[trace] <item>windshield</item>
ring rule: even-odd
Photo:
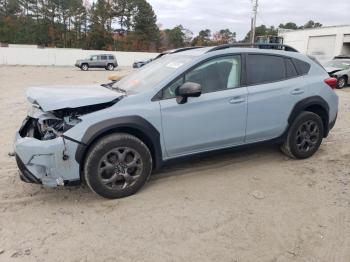
[[[145,66],[133,72],[118,82],[113,85],[114,88],[118,88],[126,91],[135,92],[140,92],[145,91],[153,87],[159,83],[165,78],[169,76],[173,73],[178,69],[184,66],[192,61],[194,57],[190,56],[165,56],[153,61]]]
[[[325,67],[331,67],[345,69],[350,68],[350,60],[333,60],[325,64]]]

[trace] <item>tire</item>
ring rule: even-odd
[[[150,151],[142,141],[131,135],[123,133],[118,133],[103,137],[94,144],[88,152],[84,166],[84,177],[87,184],[92,191],[105,198],[114,199],[126,197],[135,194],[148,180],[152,171],[152,159]]]
[[[347,77],[343,76],[339,78],[338,79],[337,84],[337,88],[340,89],[344,88],[345,87],[346,87],[348,79],[347,81]]]
[[[324,135],[324,128],[322,120],[320,116],[314,113],[304,111],[295,119],[290,128],[288,132],[287,138],[283,145],[282,144],[281,150],[288,156],[295,159],[304,159],[308,158],[312,156],[316,153],[320,146],[322,142]]]
[[[114,66],[113,64],[108,64],[106,68],[108,71],[113,71],[115,67]]]
[[[81,70],[84,71],[88,71],[89,67],[89,65],[85,63],[86,64],[82,64],[81,66]]]

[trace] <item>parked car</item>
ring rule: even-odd
[[[156,56],[156,58],[144,60],[142,61],[137,61],[133,63],[133,68],[140,68],[156,59],[158,58]]]
[[[76,61],[75,66],[79,68],[84,71],[86,71],[90,68],[104,68],[107,70],[113,71],[114,69],[118,67],[118,63],[114,55],[108,54],[103,54],[99,55],[93,55],[89,57],[91,58]]]
[[[147,64],[164,56],[165,55],[177,53],[186,51],[194,49],[200,48],[202,47],[183,47],[185,48],[181,48],[169,50],[163,52],[154,58],[141,61],[137,61],[133,63],[133,68],[140,68]]]
[[[349,84],[350,84],[350,56],[339,56],[337,57],[325,64],[325,67],[330,76],[337,78],[337,86],[340,90],[341,89],[345,87]]]
[[[27,97],[32,107],[17,134],[14,145],[16,157],[22,180],[52,187],[71,184],[80,181],[86,181],[91,190],[104,197],[113,199],[133,195],[146,183],[152,172],[165,164],[168,160],[216,150],[265,143],[275,143],[280,145],[283,152],[291,158],[304,159],[313,156],[336,122],[338,110],[338,97],[334,91],[336,87],[336,78],[330,78],[324,68],[305,55],[294,52],[248,48],[219,47],[197,49],[165,56],[130,74],[107,88],[99,86],[92,88],[81,87],[55,88],[31,87],[27,92]]]

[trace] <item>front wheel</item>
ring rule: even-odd
[[[337,82],[337,88],[340,89],[344,88],[347,84],[347,78],[343,76],[339,78]]]
[[[147,181],[152,171],[152,159],[150,151],[142,141],[132,135],[121,133],[106,136],[93,145],[87,155],[84,167],[84,176],[87,183],[91,190],[103,197],[111,199],[115,199],[129,196],[137,192]]]
[[[288,156],[292,158],[301,159],[305,159],[310,157],[316,153],[320,146],[322,142],[324,135],[324,129],[322,119],[317,114],[310,112],[304,111],[295,119],[288,132],[287,138],[281,148],[284,153]]]
[[[89,67],[88,64],[82,64],[81,66],[81,70],[86,71],[88,71]]]

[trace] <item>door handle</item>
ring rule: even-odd
[[[305,91],[303,89],[297,88],[295,89],[290,93],[293,95],[299,95],[304,93]]]
[[[228,102],[231,104],[238,104],[243,103],[247,100],[243,97],[239,96],[235,97],[234,97]]]

